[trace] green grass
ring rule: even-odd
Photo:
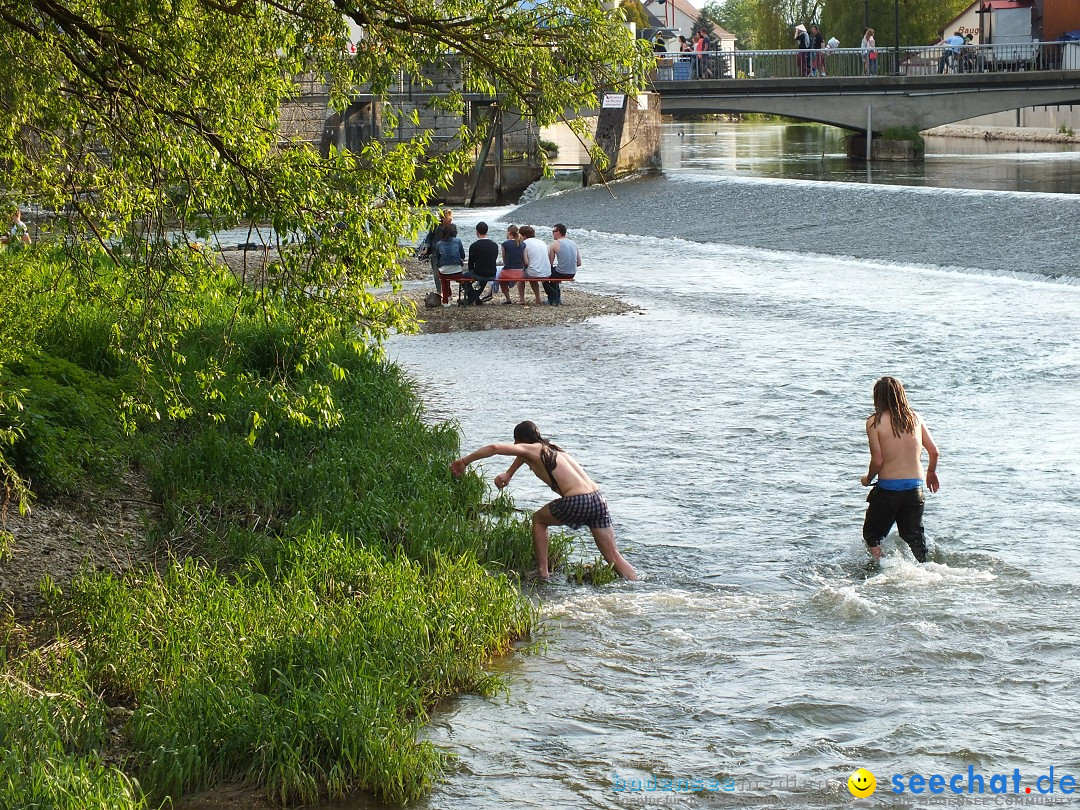
[[[29,623],[0,622],[5,641],[0,669],[0,793],[19,807],[135,808],[153,806],[229,779],[259,787],[280,804],[312,803],[363,789],[392,802],[422,797],[446,765],[446,756],[418,733],[436,701],[463,692],[490,694],[503,686],[484,667],[532,629],[537,611],[517,587],[519,573],[534,568],[529,521],[505,495],[494,496],[475,472],[454,480],[447,466],[459,452],[459,434],[452,424],[427,424],[420,397],[400,371],[368,350],[357,354],[346,342],[315,357],[298,352],[287,321],[268,326],[253,312],[225,325],[211,299],[176,347],[186,358],[168,381],[188,418],[173,421],[164,407],[130,411],[139,433],[124,432],[117,410],[125,395],[153,390],[111,341],[107,307],[91,295],[42,321],[34,351],[0,369],[7,390],[20,389],[23,411],[8,407],[0,418],[18,440],[6,455],[42,496],[84,497],[129,468],[145,479],[163,514],[152,539],[178,555],[159,570],[85,574],[63,589],[45,583],[45,609]],[[553,537],[552,558],[568,559],[569,540]]]
[[[326,797],[341,798],[360,786],[393,803],[421,797],[443,765],[444,755],[417,735],[430,707],[439,699],[464,691],[491,694],[500,684],[483,670],[485,662],[530,628],[533,610],[504,577],[490,576],[470,558],[436,554],[428,566],[401,556],[388,559],[336,534],[315,531],[280,544],[275,577],[254,563],[225,575],[193,560],[171,565],[162,576],[85,578],[74,584],[72,597],[57,605],[57,620],[66,631],[85,639],[87,667],[96,686],[136,709],[129,726],[142,785],[156,799],[186,793],[227,779],[265,786],[268,795],[284,803],[310,803]]]
[[[0,784],[5,808],[55,808],[59,810],[81,810],[92,807],[125,810],[147,807],[137,784],[117,767],[106,762],[103,753],[107,748],[109,719],[106,704],[89,686],[84,660],[71,645],[56,643],[30,648],[8,615],[0,623]]]
[[[925,149],[925,142],[917,126],[904,126],[902,127],[891,127],[886,129],[882,134],[883,138],[889,140],[900,140],[912,142],[919,151]]]

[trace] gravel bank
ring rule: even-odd
[[[536,306],[532,291],[527,287],[524,306],[518,304],[518,292],[511,289],[511,305],[504,304],[501,292],[480,306],[458,306],[456,301],[449,307],[426,308],[423,300],[427,293],[434,290],[434,284],[407,288],[399,294],[415,303],[421,333],[437,333],[453,331],[475,331],[546,326],[583,321],[593,317],[631,313],[640,314],[642,309],[617,298],[587,291],[587,282],[575,282],[564,284],[562,307]],[[420,282],[431,278],[430,267],[425,261],[405,260],[405,280]],[[546,300],[542,287],[540,291],[541,301]],[[458,285],[453,282],[452,286],[455,296]]]
[[[1000,140],[1051,143],[1080,143],[1080,136],[1075,134],[1071,135],[1050,128],[1028,128],[994,127],[963,125],[943,125],[925,131],[921,134],[929,136],[956,137],[989,140]]]

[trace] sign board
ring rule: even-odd
[[[602,106],[603,109],[620,109],[624,106],[626,97],[625,94],[608,93],[603,95]]]

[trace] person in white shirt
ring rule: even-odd
[[[531,226],[526,225],[519,228],[519,233],[524,239],[523,245],[525,250],[525,276],[530,279],[550,278],[551,274],[551,264],[548,257],[548,246],[541,240],[536,237],[535,229]],[[542,303],[539,293],[539,281],[530,281],[536,305],[541,305]]]

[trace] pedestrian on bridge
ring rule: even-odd
[[[873,28],[868,28],[864,34],[861,45],[864,61],[864,68],[866,75],[877,75],[878,72],[875,33]]]
[[[840,41],[833,35],[826,44],[826,51],[822,53],[822,70],[821,75],[826,76],[825,66],[826,62],[826,52],[836,52],[840,47]]]
[[[811,76],[825,75],[824,38],[817,24],[812,24],[809,34],[811,42],[811,48],[813,52],[811,56]]]
[[[954,72],[960,72],[960,62],[959,57],[962,47],[966,44],[966,40],[959,29],[954,34],[944,40],[944,49],[939,59],[938,68],[938,74],[944,74],[947,67],[951,59],[954,68]]]
[[[795,28],[795,39],[798,50],[796,57],[798,75],[802,77],[806,77],[810,75],[811,54],[811,39],[804,25],[800,23]]]

